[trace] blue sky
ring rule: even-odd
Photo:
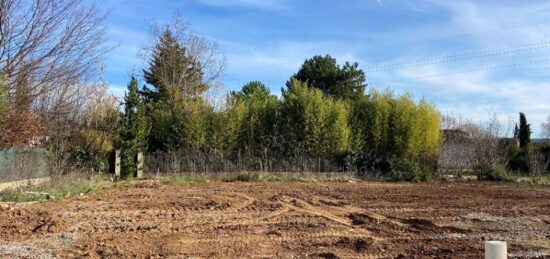
[[[525,112],[536,136],[540,130],[540,126],[550,112],[550,1],[513,1],[359,0],[336,1],[328,0],[116,0],[101,2],[103,7],[110,12],[107,20],[109,44],[118,46],[105,59],[105,78],[114,94],[122,97],[130,73],[143,68],[143,60],[137,55],[147,38],[148,29],[147,20],[155,20],[160,23],[168,22],[174,11],[179,10],[195,31],[207,38],[216,41],[227,57],[227,68],[221,80],[223,91],[238,90],[247,81],[262,80],[274,94],[279,94],[289,76],[296,72],[304,60],[318,54],[331,54],[340,64],[346,61],[357,62],[364,71],[370,87],[381,89],[389,88],[399,93],[410,92],[417,98],[423,97],[437,105],[441,112],[453,114],[481,122],[487,118],[490,110],[496,112],[502,121],[517,120],[517,111]]]

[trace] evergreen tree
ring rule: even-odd
[[[238,96],[238,98],[249,98],[253,95],[255,95],[266,96],[270,94],[270,92],[268,88],[262,82],[258,81],[251,81],[243,86],[241,91],[239,92],[232,92],[231,95],[234,96]]]
[[[520,117],[520,122],[518,138],[519,137],[520,148],[527,146],[531,141],[531,133],[530,124],[527,123],[527,121],[526,117],[524,113],[521,112],[519,113]]]
[[[130,82],[128,85],[128,91],[124,98],[124,111],[121,122],[122,126],[120,137],[120,146],[122,150],[122,172],[125,177],[130,176],[137,171],[136,160],[137,154],[146,150],[147,144],[147,138],[150,129],[150,125],[145,114],[145,108],[143,102],[139,97],[138,88],[138,83],[136,77],[132,74]]]
[[[201,95],[208,89],[208,84],[203,81],[203,68],[196,56],[192,55],[185,43],[181,43],[174,35],[170,27],[166,27],[153,49],[148,68],[143,71],[145,80],[152,88],[144,87],[140,93],[147,104],[147,113],[153,126],[149,139],[149,149],[153,151],[160,150],[174,150],[190,146],[197,147],[205,143],[208,119],[210,107],[206,107]]]
[[[357,97],[359,95],[363,95],[366,87],[364,72],[360,69],[358,69],[358,64],[356,63],[351,64],[347,62],[341,67],[337,65],[336,60],[329,55],[323,56],[318,55],[306,60],[301,67],[298,72],[291,77],[303,82],[307,82],[309,87],[320,89],[325,94],[339,99],[342,98],[348,99]],[[287,88],[293,87],[290,79],[287,83]]]
[[[203,74],[200,62],[190,53],[189,49],[181,45],[173,35],[171,30],[166,28],[160,37],[152,52],[152,56],[148,63],[149,67],[143,71],[145,80],[149,85],[153,86],[153,89],[144,87],[142,91],[145,100],[151,102],[156,102],[162,100],[172,103],[183,100],[185,98],[190,98],[198,96],[208,89],[208,85],[203,82]]]

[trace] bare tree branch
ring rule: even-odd
[[[89,81],[100,74],[100,63],[103,56],[109,49],[105,44],[106,28],[104,24],[105,14],[95,5],[83,0],[0,0],[0,71],[5,77],[5,86],[12,106],[17,106],[14,96],[24,94],[24,99],[29,101],[33,113],[41,117],[48,128],[55,123],[62,123],[71,119],[87,97],[84,92]]]

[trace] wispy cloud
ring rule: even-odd
[[[550,93],[550,82],[538,81],[534,79],[495,79],[494,73],[489,71],[467,73],[453,76],[426,78],[416,80],[413,85],[423,87],[428,98],[436,101],[440,110],[444,113],[458,113],[465,117],[480,121],[487,120],[489,111],[495,111],[503,122],[511,118],[517,119],[517,112],[525,112],[537,136],[539,126],[545,119],[550,108],[547,95],[541,93]],[[397,72],[403,77],[409,77],[417,74],[421,71],[426,72],[417,68],[407,68]],[[427,70],[431,73],[445,73],[451,70],[437,66],[432,66]],[[549,71],[546,76],[550,76]],[[547,70],[550,66],[546,66]]]
[[[515,66],[507,69],[492,69],[484,70],[480,68],[504,66],[508,64],[527,63],[533,60],[550,58],[550,48],[540,48],[517,53],[503,51],[495,54],[467,60],[457,60],[449,59],[449,62],[403,67],[370,73],[367,78],[380,82],[403,79],[401,81],[380,84],[381,87],[388,86],[401,90],[423,95],[436,103],[442,112],[458,113],[465,117],[480,121],[487,120],[489,110],[497,112],[502,122],[512,118],[517,121],[517,112],[526,112],[535,134],[539,136],[540,125],[548,115],[550,104],[546,93],[550,93],[550,82],[544,79],[550,77],[550,66],[546,63],[541,63]],[[549,42],[547,37],[550,33],[550,20],[546,15],[550,9],[550,2],[537,2],[513,3],[499,5],[491,1],[445,1],[427,0],[422,3],[428,3],[440,13],[446,13],[446,19],[436,24],[431,23],[424,26],[404,26],[396,31],[387,32],[382,34],[383,39],[400,38],[411,39],[412,44],[400,44],[404,47],[386,55],[383,64],[405,63],[428,59],[443,58],[448,55],[454,55],[540,42]]]
[[[112,94],[118,98],[121,99],[123,98],[126,92],[126,86],[110,84],[109,87],[109,89],[111,93]]]
[[[361,61],[358,55],[359,48],[352,44],[348,45],[339,42],[323,41],[282,41],[260,46],[242,45],[237,43],[221,42],[222,46],[230,46],[231,51],[227,53],[228,59],[228,69],[227,74],[232,75],[238,75],[242,78],[253,79],[255,80],[260,79],[273,89],[280,89],[291,75],[297,71],[305,59],[313,57],[315,55],[322,55],[329,54],[337,59],[337,61],[342,63],[346,61]]]
[[[457,113],[476,120],[485,120],[489,109],[501,114],[501,119],[516,118],[519,111],[526,112],[536,134],[541,123],[550,109],[546,93],[550,93],[550,70],[548,64],[534,64],[499,70],[476,70],[476,68],[490,67],[539,59],[550,58],[550,48],[525,51],[520,53],[502,53],[475,58],[401,67],[397,66],[386,71],[372,71],[372,66],[437,58],[532,43],[549,41],[550,29],[550,2],[539,0],[518,2],[514,1],[502,1],[384,0],[350,0],[343,4],[334,1],[254,0],[195,0],[191,1],[160,1],[158,5],[133,4],[134,11],[113,12],[119,15],[111,27],[109,34],[113,42],[121,45],[108,58],[107,70],[120,75],[118,80],[109,80],[112,84],[125,85],[127,73],[139,66],[141,61],[136,55],[145,38],[146,26],[137,22],[148,12],[156,18],[169,17],[174,8],[182,8],[204,36],[218,41],[227,54],[229,64],[223,84],[232,90],[251,80],[261,80],[277,93],[289,76],[296,72],[304,60],[318,54],[330,54],[340,62],[357,61],[362,69],[369,70],[366,75],[369,82],[401,81],[370,86],[383,88],[390,87],[398,92],[409,91],[416,96],[423,96],[437,104],[441,111]],[[465,73],[452,72],[473,70]],[[440,75],[430,77],[424,75]]]

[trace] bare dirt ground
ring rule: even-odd
[[[210,183],[191,185],[166,185],[151,181],[139,183],[135,186],[106,189],[100,193],[41,203],[0,209],[0,257],[123,257],[156,258],[160,257],[193,258],[219,257],[228,258],[312,257],[327,258],[433,257],[478,258],[483,257],[483,240],[504,240],[508,242],[509,252],[512,257],[548,257],[550,253],[550,187],[512,184],[467,183],[441,184],[337,183]]]

